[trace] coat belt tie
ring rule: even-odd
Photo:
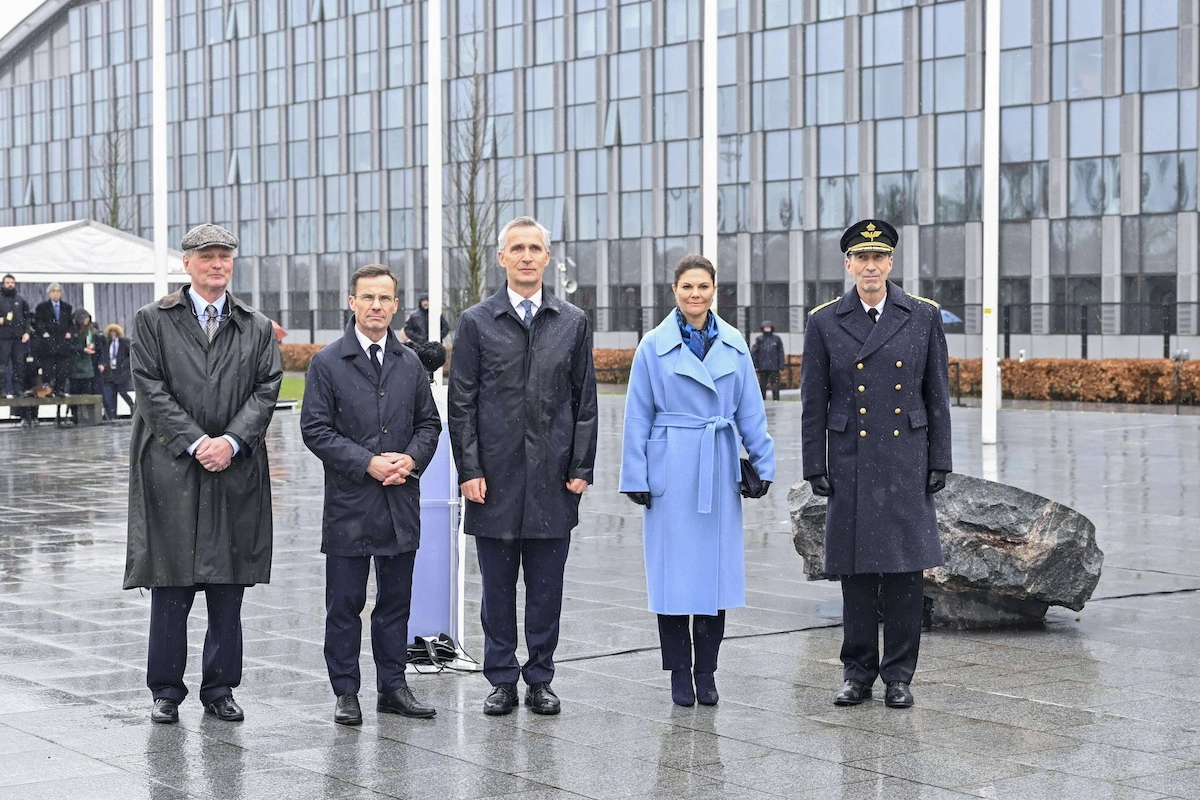
[[[713,482],[716,466],[718,432],[729,432],[722,438],[726,451],[725,470],[732,472],[732,479],[735,484],[740,480],[740,463],[738,457],[738,441],[735,420],[721,416],[704,417],[681,412],[660,412],[654,416],[653,426],[692,429],[703,429],[698,467],[699,477],[697,513],[712,513]]]

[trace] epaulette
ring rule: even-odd
[[[841,298],[835,298],[809,310],[809,314],[810,316],[820,310],[837,302]]]
[[[924,302],[936,308],[940,308],[940,304],[932,300],[918,295],[912,294],[908,294],[908,297]]]

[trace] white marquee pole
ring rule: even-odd
[[[716,0],[708,0],[703,3],[702,86],[702,155],[701,178],[702,232],[702,254],[720,269],[731,275],[736,274],[736,265],[718,265],[718,197],[717,184],[718,146],[718,16]]]
[[[431,342],[441,340],[440,323],[443,306],[443,205],[444,201],[443,170],[443,147],[442,52],[442,0],[428,0],[426,7],[428,29],[426,66],[427,82],[427,193],[426,204],[429,313],[428,337]],[[439,368],[436,374],[436,383],[441,386],[442,372]]]
[[[986,2],[984,71],[982,198],[983,258],[982,264],[983,294],[982,337],[982,407],[981,440],[983,444],[995,444],[997,440],[997,422],[1000,393],[998,370],[998,305],[999,233],[1000,73],[1000,40],[1001,0]]]
[[[152,175],[153,209],[154,281],[155,298],[164,297],[168,292],[168,154],[167,109],[166,0],[151,0],[152,94]]]

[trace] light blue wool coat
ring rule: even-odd
[[[718,335],[703,363],[684,345],[674,312],[641,340],[634,357],[626,402],[620,492],[650,492],[653,506],[643,511],[644,547],[650,612],[674,615],[697,614],[715,615],[716,611],[745,605],[744,550],[740,482],[740,452],[743,444],[761,479],[774,481],[774,444],[767,430],[764,406],[748,347],[738,331],[718,318]]]

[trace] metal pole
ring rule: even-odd
[[[997,420],[1000,396],[997,350],[997,316],[995,312],[999,297],[999,174],[1000,152],[1000,42],[1001,0],[985,3],[984,89],[982,181],[982,222],[983,244],[982,276],[983,280],[981,438],[982,444],[994,444],[997,440]]]
[[[1012,306],[1010,304],[1002,307],[1002,311],[1004,342],[1004,358],[1007,360],[1011,358],[1011,318]]]
[[[701,253],[727,275],[736,273],[736,265],[720,265],[717,258],[718,250],[718,201],[717,178],[718,156],[718,13],[716,0],[708,0],[702,4],[704,10],[702,56],[702,158],[701,171],[702,235]],[[714,298],[714,313],[717,306]]]
[[[1083,303],[1080,308],[1081,344],[1081,357],[1084,361],[1088,359],[1088,306]]]
[[[1164,303],[1162,310],[1162,324],[1163,346],[1163,358],[1171,358],[1170,347],[1170,320],[1171,310],[1169,305]]]
[[[154,250],[154,294],[157,299],[168,294],[168,168],[166,25],[166,0],[152,0],[150,34],[151,41],[152,121],[151,129],[152,143],[153,240]]]
[[[428,0],[426,7],[428,30],[426,67],[427,79],[427,180],[428,192],[426,200],[428,288],[429,312],[428,336],[431,343],[441,340],[440,326],[443,306],[443,152],[442,52],[442,0]],[[439,368],[434,374],[435,385],[442,385],[443,370]]]

